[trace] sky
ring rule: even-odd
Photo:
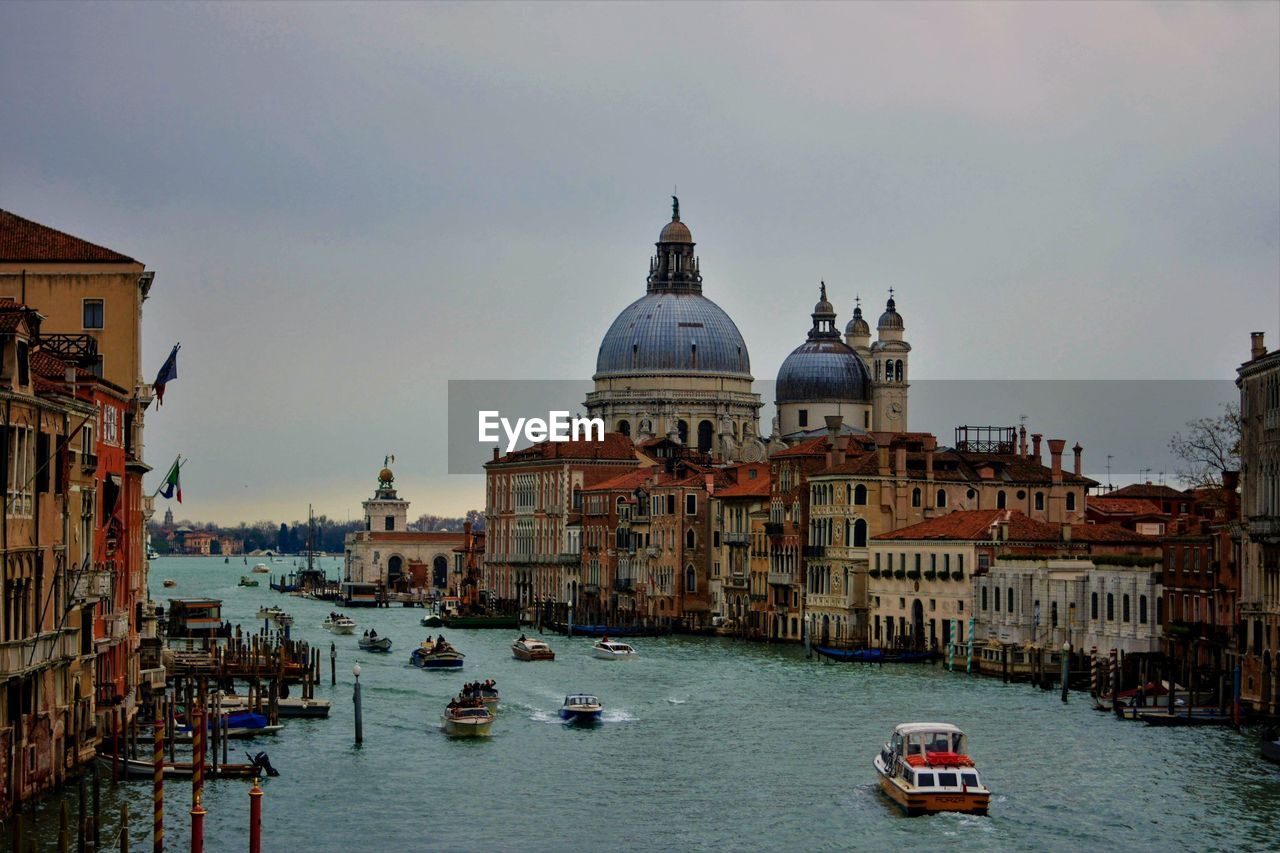
[[[144,318],[144,372],[150,377],[180,340],[179,379],[146,422],[146,455],[160,478],[177,452],[187,457],[179,517],[222,522],[305,518],[308,503],[333,518],[358,517],[385,454],[396,454],[397,485],[415,513],[457,514],[483,504],[483,477],[446,474],[446,383],[451,379],[582,379],[591,376],[598,343],[615,315],[643,292],[649,257],[677,186],[684,218],[699,245],[705,292],[731,315],[747,340],[754,376],[765,380],[804,337],[821,278],[844,324],[858,294],[873,321],[893,286],[911,343],[914,379],[1232,379],[1256,329],[1280,345],[1280,3],[360,4],[96,4],[0,3],[0,207],[131,255],[157,273]],[[1152,424],[1154,458],[1179,422]]]

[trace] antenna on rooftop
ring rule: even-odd
[[[1107,454],[1107,462],[1106,466],[1107,476],[1107,487],[1108,493],[1113,488],[1111,479],[1112,459],[1115,457],[1111,454]]]

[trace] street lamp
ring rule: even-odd
[[[352,672],[355,680],[353,700],[354,704],[355,732],[355,741],[356,745],[361,745],[363,740],[362,727],[361,691],[359,679],[361,672],[361,666],[357,663],[352,666]]]

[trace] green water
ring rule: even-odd
[[[334,637],[320,627],[330,605],[236,586],[245,564],[187,557],[152,562],[153,595],[211,595],[225,599],[224,618],[256,628],[256,609],[278,603],[297,618],[292,634],[338,650],[338,686],[318,690],[335,705],[328,721],[286,720],[284,732],[239,746],[268,752],[282,776],[264,781],[265,850],[286,851],[721,849],[1182,849],[1276,849],[1280,830],[1280,770],[1257,758],[1257,736],[1216,729],[1153,729],[1093,711],[1083,693],[1062,704],[1057,694],[927,667],[840,665],[805,659],[802,648],[706,639],[640,638],[640,659],[615,663],[589,657],[590,640],[545,635],[558,654],[555,662],[522,663],[511,658],[511,631],[443,631],[467,657],[461,673],[422,672],[407,665],[409,651],[432,630],[419,627],[420,609],[349,610],[358,623],[394,640],[392,654],[360,653],[356,636]],[[993,794],[989,818],[948,815],[906,819],[878,792],[871,760],[896,723],[913,720],[950,720],[969,732],[971,752]],[[494,677],[504,698],[490,739],[452,741],[440,732],[440,711],[464,681]],[[206,850],[247,850],[249,781],[221,780],[206,783]],[[104,785],[104,811],[125,797],[134,811],[134,849],[150,849],[150,783],[122,783],[115,792]],[[606,706],[605,721],[592,729],[566,727],[555,714],[564,693],[593,691]],[[189,849],[190,785],[166,783],[168,849]],[[365,744],[354,748],[351,665],[362,665]],[[50,799],[35,817],[51,850],[57,799]],[[174,590],[159,587],[165,576],[179,581]]]

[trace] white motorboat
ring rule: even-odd
[[[348,635],[353,634],[358,624],[351,618],[339,613],[332,613],[324,620],[323,627],[333,633]]]
[[[987,815],[990,792],[982,783],[972,760],[967,754],[967,738],[961,730],[951,723],[903,723],[895,728],[891,739],[873,760],[882,790],[909,816],[942,812],[958,812]]]
[[[512,643],[513,656],[517,659],[525,661],[555,660],[555,653],[548,644],[540,640],[528,638],[523,635]]]
[[[261,607],[257,612],[257,618],[263,620],[270,619],[274,619],[279,615],[284,613],[283,609],[277,606],[271,606],[269,607]]]
[[[367,634],[359,640],[359,647],[363,650],[375,652],[389,652],[391,648],[392,642],[389,637],[378,637],[375,632],[373,635]]]
[[[259,563],[254,565],[251,571],[254,573],[270,573],[271,570],[264,563]]]
[[[603,638],[595,643],[592,648],[592,655],[598,658],[608,660],[619,660],[635,658],[639,655],[634,648],[627,644]]]

